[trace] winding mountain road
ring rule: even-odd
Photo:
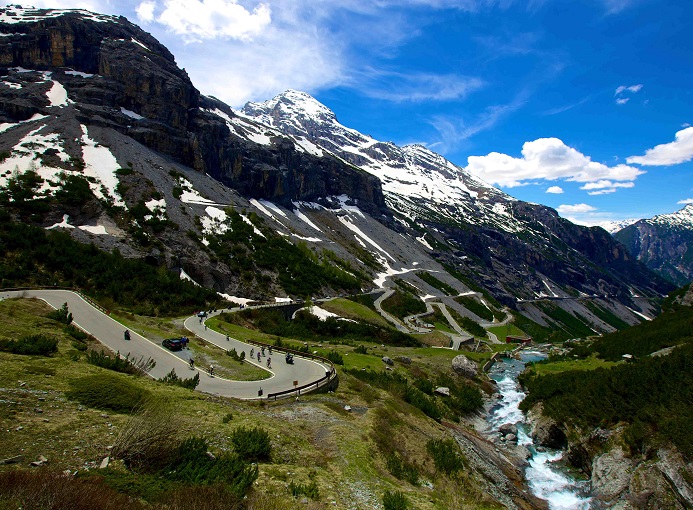
[[[88,302],[80,295],[73,291],[45,289],[47,290],[2,291],[2,298],[39,298],[56,309],[67,303],[69,310],[73,315],[73,323],[90,334],[113,351],[136,357],[152,358],[157,364],[149,373],[153,378],[161,378],[174,369],[180,377],[188,378],[192,376],[186,357],[188,352],[174,353],[136,333],[131,331],[131,340],[124,340],[124,332],[127,328]],[[330,367],[306,358],[295,357],[293,365],[286,364],[281,353],[275,352],[270,370],[256,362],[252,363],[272,373],[271,378],[258,381],[236,381],[214,377],[196,367],[194,371],[200,373],[200,382],[196,390],[203,392],[240,399],[252,399],[265,398],[268,394],[293,389],[295,380],[299,386],[315,382],[322,378],[330,371]],[[226,336],[204,327],[197,317],[191,317],[185,320],[185,327],[201,338],[224,349],[236,348],[237,352],[246,351],[248,357],[250,349],[257,347],[234,339],[226,340]],[[263,389],[263,396],[259,397],[258,391]]]

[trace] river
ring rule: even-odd
[[[518,444],[526,447],[531,455],[525,470],[525,477],[532,492],[536,497],[546,500],[551,510],[586,510],[590,508],[589,482],[572,478],[557,461],[561,459],[564,451],[544,449],[537,450],[530,435],[525,415],[518,407],[525,395],[518,382],[518,376],[523,370],[526,363],[543,359],[546,355],[535,351],[521,351],[521,360],[509,359],[495,364],[488,375],[497,382],[497,388],[501,398],[491,406],[487,419],[491,433],[498,439],[500,427],[505,424],[516,424],[518,431]]]

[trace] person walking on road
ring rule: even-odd
[[[210,377],[214,377],[214,366],[212,365],[210,365],[209,372]]]
[[[261,359],[261,355],[259,351],[257,353],[257,357],[258,363],[259,363]]]
[[[267,359],[267,368],[271,368],[271,359],[269,356]]]

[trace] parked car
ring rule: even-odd
[[[197,313],[197,316],[201,318],[207,317],[207,312],[205,311],[201,311]]]
[[[168,338],[170,339],[165,339],[162,343],[163,346],[168,349],[172,351],[177,351],[182,350],[183,346],[183,344],[180,338]]]

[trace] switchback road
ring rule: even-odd
[[[94,337],[114,352],[137,358],[143,357],[152,359],[157,363],[150,373],[153,378],[161,378],[174,369],[179,377],[190,378],[193,374],[184,358],[187,353],[178,354],[170,351],[136,333],[131,331],[131,340],[124,340],[124,332],[127,328],[88,302],[80,294],[67,290],[39,290],[5,291],[1,294],[3,298],[39,298],[55,308],[60,308],[65,302],[73,316],[73,323]],[[326,375],[330,367],[309,359],[295,357],[293,365],[286,364],[282,354],[275,351],[270,370],[258,363],[252,363],[272,373],[271,378],[258,381],[235,381],[214,377],[196,367],[194,372],[200,374],[200,381],[197,391],[241,399],[257,399],[259,390],[262,389],[264,398],[270,393],[293,389],[295,380],[300,386],[317,381]],[[224,335],[205,328],[197,317],[190,317],[185,322],[185,326],[197,336],[224,349],[236,348],[238,352],[245,351],[247,357],[254,346],[230,338],[228,342]],[[262,363],[266,363],[266,358],[262,358]]]

